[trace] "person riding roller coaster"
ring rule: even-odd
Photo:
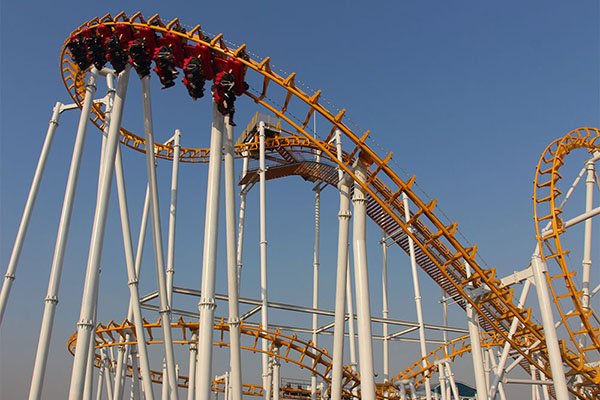
[[[111,63],[117,74],[121,72],[126,68],[127,62],[127,55],[125,51],[121,48],[119,39],[115,34],[106,41],[107,54],[107,58]]]
[[[215,78],[211,90],[219,112],[224,115],[229,115],[229,124],[234,127],[233,116],[235,111],[234,104],[236,98],[234,89],[235,81],[233,74],[230,72],[220,71]]]
[[[173,50],[170,46],[164,45],[155,50],[154,56],[155,64],[154,70],[159,77],[164,90],[175,85],[174,79],[178,76],[175,59],[173,54]]]
[[[69,42],[67,43],[67,47],[69,50],[75,63],[78,65],[81,70],[85,70],[89,67],[90,63],[87,57],[87,50],[83,40],[77,35],[72,35]]]
[[[96,69],[101,70],[107,62],[106,51],[103,45],[103,40],[99,35],[93,34],[88,37],[84,38],[83,42],[84,42],[86,49],[87,57],[88,61],[94,65]]]
[[[130,42],[128,51],[130,59],[130,63],[132,64],[140,78],[144,78],[150,74],[151,58],[146,49],[145,43],[145,39],[136,39]]]
[[[202,60],[198,57],[190,57],[184,60],[183,71],[184,69],[184,77],[183,82],[187,89],[191,97],[195,100],[204,96],[205,77],[202,73]]]

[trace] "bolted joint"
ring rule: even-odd
[[[159,314],[169,313],[171,312],[171,308],[167,305],[164,305],[166,306],[160,308],[158,312],[159,312]]]
[[[352,213],[351,210],[347,209],[345,210],[340,210],[340,212],[338,214],[338,218],[342,218],[349,219],[352,217]]]
[[[358,194],[354,196],[352,200],[355,203],[361,204],[365,204],[367,203],[367,199],[361,195],[363,194],[359,195]]]
[[[76,323],[78,328],[80,327],[84,329],[91,330],[93,326],[93,321],[91,320],[81,320]]]
[[[216,308],[216,304],[214,298],[201,298],[200,302],[198,304],[198,309],[200,310],[204,309],[213,310]]]
[[[15,280],[15,275],[12,273],[6,273],[5,275],[5,279],[7,279],[13,281]]]
[[[230,325],[232,327],[236,327],[240,326],[240,321],[238,317],[234,317],[236,318],[229,318],[228,321],[228,325]]]
[[[137,279],[130,279],[132,280],[128,280],[128,286],[137,286],[139,282],[139,280]]]
[[[49,120],[49,124],[51,124],[58,127],[59,126],[59,122],[58,119],[55,119],[53,118]]]
[[[46,296],[44,300],[46,303],[57,304],[59,303],[57,296],[53,296],[50,295]]]

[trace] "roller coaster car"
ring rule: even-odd
[[[176,68],[176,64],[173,47],[167,45],[163,45],[155,49],[154,56],[155,65],[154,70],[159,77],[164,90],[175,85],[174,79],[178,76],[178,72]]]
[[[183,68],[184,72],[184,77],[183,82],[187,89],[191,97],[195,100],[204,96],[205,77],[202,73],[202,62],[201,58],[197,57],[189,57],[184,60],[184,64]]]
[[[154,32],[151,28],[145,27],[140,27],[135,31],[133,35],[134,39],[140,39],[144,41],[145,50],[149,56],[153,55],[155,50],[158,45],[156,36]]]
[[[242,95],[248,88],[248,84],[244,81],[245,77],[245,68],[244,64],[240,61],[236,59],[230,58],[224,59],[226,58],[215,57],[213,61],[215,69],[218,73],[223,71],[232,73],[235,79],[235,84],[234,91],[237,96]]]
[[[151,58],[151,54],[148,53],[146,44],[144,39],[140,39],[139,38],[130,42],[128,50],[130,64],[134,67],[140,78],[144,78],[150,74]]]
[[[174,59],[175,65],[178,68],[182,68],[184,59],[184,51],[183,47],[182,38],[172,33],[168,32],[162,37],[157,40],[159,46],[167,46],[171,48]]]
[[[211,51],[207,46],[198,43],[194,46],[184,45],[184,51],[185,57],[184,64],[184,70],[185,68],[185,61],[195,57],[201,58],[202,74],[204,79],[209,81],[214,79],[215,73],[213,67]]]
[[[88,60],[87,55],[87,50],[83,41],[79,36],[75,35],[71,35],[69,42],[67,43],[67,47],[71,54],[73,59],[82,71],[87,69],[91,64]]]
[[[219,112],[224,115],[229,115],[229,121],[230,125],[234,126],[233,117],[235,110],[234,106],[235,98],[234,85],[235,87],[235,78],[232,73],[221,71],[216,76],[211,90]]]
[[[103,68],[107,61],[106,54],[106,50],[104,45],[104,41],[102,37],[93,32],[90,36],[84,39],[85,44],[87,52],[87,58],[89,62],[93,63],[95,67],[99,70]]]
[[[123,23],[117,23],[114,27],[114,35],[117,37],[119,46],[123,49],[127,49],[130,43],[133,39],[131,30],[129,26]]]

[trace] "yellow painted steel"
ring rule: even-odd
[[[418,251],[425,259],[418,264],[441,286],[454,298],[462,298],[478,311],[481,323],[485,330],[492,331],[511,344],[527,361],[542,370],[546,376],[552,376],[547,361],[542,328],[531,320],[531,310],[518,308],[514,303],[512,289],[501,286],[494,269],[483,269],[476,260],[476,246],[464,247],[456,237],[457,226],[453,224],[446,226],[435,214],[435,199],[427,204],[411,188],[414,178],[404,182],[392,169],[390,165],[365,143],[370,131],[357,135],[343,121],[345,110],[334,114],[319,102],[321,92],[307,93],[296,85],[296,74],[292,73],[286,77],[280,76],[270,68],[270,59],[254,60],[245,54],[245,44],[236,49],[228,48],[221,33],[212,39],[205,38],[199,26],[186,33],[171,28],[178,24],[175,20],[165,26],[157,15],[147,21],[138,13],[129,18],[122,13],[113,18],[109,15],[91,20],[80,27],[94,27],[101,23],[112,25],[117,21],[136,28],[148,27],[158,32],[170,32],[192,42],[201,43],[211,48],[214,54],[237,59],[248,68],[248,72],[261,79],[262,85],[260,92],[252,93],[253,88],[245,93],[248,97],[287,123],[295,134],[290,140],[302,146],[320,151],[321,157],[334,163],[356,181],[352,166],[357,154],[364,160],[372,163],[367,182],[359,183],[368,195],[405,234],[413,239]],[[307,122],[315,112],[330,123],[329,138],[337,128],[354,146],[339,162],[333,147],[325,141],[314,138],[312,133],[306,130]],[[75,101],[81,105],[83,89],[83,74],[73,62],[67,49],[63,47],[60,64],[65,86]],[[561,350],[563,362],[567,364],[573,374],[579,374],[585,385],[597,385],[600,379],[600,366],[592,367],[581,362],[581,356],[562,346]],[[528,335],[541,342],[539,354],[543,361],[540,366],[516,338]],[[202,162],[208,159],[209,153],[207,149],[187,149],[182,149],[181,160],[185,162]],[[122,143],[136,150],[145,152],[144,139],[122,128]],[[273,83],[286,92],[284,104],[281,108],[268,100],[267,92]],[[406,194],[412,204],[413,216],[405,222],[402,202],[398,200],[402,193]],[[157,157],[170,159],[173,151],[170,146],[156,144]],[[295,119],[288,111],[292,97],[296,108],[305,107],[304,118]],[[468,296],[466,288],[471,285],[476,288],[485,288],[487,293],[480,298],[474,299]],[[103,115],[99,106],[94,106],[92,119],[99,128],[103,125]],[[512,339],[508,337],[509,324],[514,317],[520,322],[520,328]],[[572,388],[574,394],[581,399],[590,398],[582,391]],[[470,278],[466,278],[465,263],[469,265],[473,272]],[[244,149],[238,145],[235,150],[240,154]],[[277,139],[281,144],[289,139]]]

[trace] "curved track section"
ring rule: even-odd
[[[457,223],[446,225],[435,214],[436,201],[424,202],[411,188],[415,178],[404,181],[390,168],[391,153],[381,157],[365,143],[371,132],[355,133],[343,122],[345,110],[333,114],[319,100],[322,91],[307,93],[295,84],[296,73],[283,77],[270,69],[270,57],[257,61],[247,56],[245,44],[235,49],[227,47],[222,34],[207,39],[198,25],[189,32],[182,32],[177,19],[165,25],[157,15],[147,21],[138,13],[129,18],[122,13],[114,17],[96,18],[82,25],[75,33],[85,27],[94,28],[102,23],[110,27],[117,22],[125,24],[134,29],[149,28],[159,34],[172,33],[191,43],[200,43],[209,47],[214,55],[233,58],[247,66],[247,82],[260,82],[245,93],[249,98],[285,122],[300,140],[319,152],[335,166],[354,179],[370,197],[372,207],[378,209],[377,215],[371,214],[373,219],[388,234],[397,234],[399,244],[410,236],[417,247],[417,262],[454,300],[460,300],[462,306],[469,302],[479,312],[481,324],[486,331],[493,331],[508,342],[530,363],[539,367],[548,376],[552,375],[545,361],[541,367],[529,355],[524,338],[530,336],[544,344],[542,328],[532,321],[530,309],[520,309],[514,304],[512,289],[501,286],[494,269],[483,269],[476,259],[477,247],[463,246],[457,238]],[[83,73],[74,63],[68,50],[64,46],[61,56],[61,71],[65,86],[75,101],[81,104],[83,89]],[[567,364],[573,374],[579,375],[584,382],[600,384],[600,367],[591,367],[582,363],[579,355],[562,347],[563,362]],[[315,139],[306,127],[315,112],[330,125],[321,129],[329,135],[323,140]],[[338,162],[334,147],[328,144],[337,129],[350,146],[342,160]],[[182,149],[182,161],[200,162],[208,160],[208,149]],[[359,153],[369,168],[367,182],[357,182],[353,166]],[[144,151],[144,139],[123,129],[122,143],[134,149]],[[173,151],[172,147],[156,144],[157,157],[169,159]],[[401,194],[406,194],[411,204],[412,218],[405,220]],[[508,337],[509,324],[514,317],[520,322],[520,328],[512,339]],[[483,288],[485,295],[474,298],[468,294],[469,285]],[[101,128],[104,115],[99,108],[94,108],[93,122]],[[269,99],[276,96],[277,91],[283,94],[281,104]],[[542,344],[538,353],[547,362],[547,354]],[[294,113],[303,117],[297,118],[290,114],[289,107],[293,101]],[[473,274],[467,279],[465,264],[470,266]],[[579,398],[586,398],[584,393],[576,393]]]
[[[560,197],[562,193],[558,186],[562,178],[559,172],[569,154],[575,150],[582,149],[591,153],[600,151],[600,129],[584,127],[573,130],[563,137],[553,142],[546,148],[537,165],[534,183],[534,216],[536,223],[536,234],[541,257],[546,263],[548,271],[546,275],[551,294],[562,323],[569,337],[569,343],[564,345],[571,352],[573,357],[578,357],[580,364],[585,365],[598,360],[600,353],[600,323],[593,315],[592,309],[582,304],[582,292],[574,280],[575,272],[569,269],[566,256],[569,252],[562,243],[561,236],[566,230],[561,215],[563,211],[560,207]],[[597,380],[586,383],[599,385]]]
[[[270,345],[266,353],[270,356],[295,365],[317,375],[328,383],[333,360],[326,350],[315,347],[312,343],[301,340],[295,335],[287,335],[278,331],[264,330],[259,327],[241,323],[240,328],[241,334],[250,339],[250,344],[242,342],[241,349],[255,353],[265,353],[261,347],[261,339],[267,339]],[[96,330],[96,350],[106,348],[137,344],[137,337],[134,324],[126,319],[121,324],[111,320],[108,324],[98,324]],[[188,345],[193,344],[192,335],[198,331],[198,322],[186,322],[181,318],[176,322],[171,323],[174,345]],[[343,384],[345,395],[352,397],[352,390],[359,390],[360,379],[356,372],[347,365],[344,369]],[[146,343],[150,345],[163,344],[161,323],[159,319],[155,323],[145,322],[144,327],[147,338]],[[224,334],[229,331],[229,325],[224,322],[214,324],[214,330],[221,333],[217,341],[213,342],[213,346],[224,347],[230,346]],[[253,385],[243,385],[247,395],[262,395],[262,387]],[[67,340],[67,347],[70,353],[74,355],[77,342],[77,331]],[[152,371],[151,375],[154,382],[162,384],[162,372]],[[189,377],[180,375],[178,385],[182,387],[187,387]],[[217,392],[220,386],[218,381],[213,381],[213,390]],[[96,366],[100,365],[101,355],[96,353]],[[128,371],[130,377],[132,372],[129,365]]]

